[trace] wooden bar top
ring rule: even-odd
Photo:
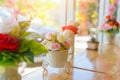
[[[116,47],[112,45],[102,45],[100,46],[98,51],[83,49],[84,48],[80,49],[80,48],[75,49],[75,51],[73,61],[71,68],[71,73],[66,73],[62,72],[62,69],[59,69],[53,68],[49,66],[48,65],[48,69],[47,67],[49,73],[48,74],[49,78],[46,80],[120,80],[120,52],[120,48]],[[43,80],[42,75],[43,70],[40,66],[38,67],[33,71],[28,74],[24,75],[23,76],[22,74],[23,78],[22,80]]]

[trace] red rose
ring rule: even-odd
[[[19,48],[20,43],[18,39],[13,37],[8,34],[4,34],[0,33],[0,52],[4,50],[9,50],[14,52],[18,50]]]
[[[113,22],[118,28],[119,24],[115,19]]]

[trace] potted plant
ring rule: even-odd
[[[96,28],[92,27],[94,28],[90,28],[88,31],[90,35],[90,39],[87,43],[88,45],[88,49],[93,50],[97,50],[98,49],[98,45],[99,43],[96,38],[97,38],[96,35],[96,30],[97,32]]]
[[[91,37],[90,41],[87,42],[88,46],[88,49],[93,50],[98,50],[98,47],[99,43],[94,36],[91,36]]]
[[[64,67],[65,63],[66,61],[67,63],[68,50],[70,47],[70,45],[65,38],[64,34],[61,32],[62,33],[58,32],[52,32],[54,33],[51,32],[50,34],[50,32],[46,34],[43,41],[42,42],[42,43],[48,50],[49,51],[47,55],[48,62],[51,67],[61,68]]]

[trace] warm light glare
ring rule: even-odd
[[[54,2],[59,3],[61,1],[59,0],[53,0]]]
[[[93,3],[97,0],[77,0],[80,2],[88,2]]]

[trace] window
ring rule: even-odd
[[[43,31],[47,30],[45,31],[52,30],[50,31],[58,30],[60,25],[59,21],[59,17],[60,13],[59,15],[60,9],[60,0],[33,0],[33,6],[36,11],[35,10],[34,16],[38,19],[35,19],[35,22],[39,23],[39,27],[46,29]]]
[[[76,0],[76,17],[75,15],[76,19],[75,20],[80,22],[81,25],[80,25],[82,33],[82,35],[87,35],[88,33],[87,29],[88,30],[90,28],[96,28],[97,27],[98,19],[98,0]]]
[[[43,33],[42,34],[52,31],[54,31],[61,30],[61,26],[65,25],[66,18],[65,16],[66,10],[65,5],[66,7],[66,0],[30,0],[32,1],[27,0],[2,0],[0,3],[1,6],[2,4],[2,6],[7,3],[8,3],[11,5],[6,7],[10,7],[8,8],[13,9],[11,6],[17,5],[18,6],[17,8],[22,12],[28,14],[26,15],[32,17],[32,23],[30,27],[29,31],[35,31],[39,33]],[[6,17],[6,15],[7,15],[7,18],[10,17],[10,15],[8,16],[7,14],[5,15],[2,14],[6,14],[5,13],[1,13],[2,15],[1,14],[0,16],[2,16]],[[4,7],[0,8],[3,9],[3,8]],[[12,1],[13,1],[13,5],[12,2]]]

